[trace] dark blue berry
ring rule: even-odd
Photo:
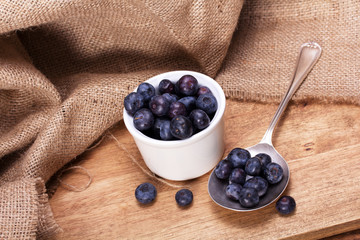
[[[256,206],[259,202],[259,195],[256,189],[243,187],[240,192],[239,200],[240,204],[244,207],[250,208]]]
[[[179,102],[183,103],[186,107],[188,113],[189,113],[194,109],[196,108],[196,97],[192,96],[185,96],[187,97],[183,97],[178,100]]]
[[[262,167],[262,172],[263,172],[267,164],[268,164],[272,161],[271,157],[267,154],[263,153],[260,153],[258,154],[254,157],[258,157],[261,163]]]
[[[211,94],[207,93],[209,94],[203,94],[198,97],[196,101],[196,108],[202,109],[204,111],[209,115],[213,114],[216,112],[217,108],[217,101],[215,97]]]
[[[135,128],[139,130],[140,131],[144,131],[149,129],[152,128],[153,125],[155,120],[153,115],[151,111],[150,110],[146,108],[143,108],[139,110],[134,114],[133,121]]]
[[[173,118],[170,123],[170,127],[171,133],[175,138],[180,139],[185,139],[190,137],[193,133],[193,127],[191,122],[187,117],[180,115]]]
[[[175,87],[173,83],[169,80],[168,79],[164,79],[162,80],[161,80],[158,86],[158,91],[159,89],[160,94],[169,93],[174,93],[175,91]]]
[[[231,150],[227,157],[228,160],[233,164],[234,168],[238,168],[239,167],[244,168],[247,161],[251,156],[248,150],[240,148],[233,148],[235,149]]]
[[[173,138],[172,133],[171,135],[170,125],[170,121],[165,121],[160,127],[160,138],[163,140],[172,140]]]
[[[136,188],[135,192],[135,196],[138,201],[143,204],[147,204],[151,202],[156,198],[157,192],[157,191],[154,185],[150,183],[142,183]]]
[[[152,97],[155,96],[155,88],[150,84],[146,82],[144,82],[140,84],[137,89],[137,93],[141,94],[144,98],[145,102],[149,102]]]
[[[155,96],[150,100],[149,107],[153,114],[157,116],[163,116],[167,115],[169,108],[170,104],[166,99],[166,98],[161,95],[156,95],[158,96]]]
[[[187,111],[185,105],[183,103],[179,102],[173,102],[172,104],[171,102],[168,113],[168,117],[171,119],[177,116],[181,115],[185,116],[187,115]]]
[[[214,171],[215,175],[220,179],[228,179],[232,171],[233,167],[232,163],[229,161],[225,159],[223,160],[221,160],[217,165]]]
[[[243,185],[245,183],[246,179],[246,175],[245,171],[241,168],[234,168],[231,173],[229,177],[229,184],[235,183]]]
[[[212,93],[210,89],[209,88],[205,86],[201,86],[201,88],[200,86],[196,95],[199,96],[203,94]]]
[[[177,95],[169,93],[165,93],[161,95],[170,103],[170,104],[179,100],[179,97]]]
[[[268,183],[264,178],[257,176],[254,177],[249,179],[248,179],[243,186],[249,188],[253,188],[257,190],[260,198],[261,197],[267,192],[268,187]]]
[[[225,193],[228,198],[232,200],[239,201],[240,194],[240,190],[241,192],[242,187],[241,185],[236,183],[234,183],[227,185],[227,186],[225,190]]]
[[[170,120],[167,119],[157,118],[156,117],[155,122],[153,128],[154,137],[158,139],[165,140],[169,140],[173,139],[173,137],[170,131]]]
[[[284,214],[286,215],[291,213],[295,210],[296,206],[296,203],[294,199],[290,196],[282,196],[276,203],[276,208],[279,213]]]
[[[278,183],[282,180],[283,176],[283,170],[281,166],[279,164],[272,162],[267,165],[264,171],[264,175],[266,179],[270,184],[274,184]]]
[[[259,158],[255,157],[251,157],[253,158],[248,159],[245,165],[245,172],[249,175],[253,176],[257,176],[261,174],[261,168],[262,166],[260,161]]]
[[[129,94],[124,98],[124,107],[128,114],[129,114],[132,116],[134,115],[136,111],[137,111],[145,106],[145,101],[144,97],[140,94],[135,92],[133,92]]]
[[[184,75],[176,82],[175,87],[176,92],[180,94],[180,95],[189,96],[195,96],[198,90],[198,82],[196,78],[191,75]]]
[[[175,195],[175,199],[178,205],[181,206],[186,206],[190,204],[193,200],[193,194],[190,190],[186,189],[180,189]]]
[[[199,130],[203,130],[204,129],[210,125],[210,119],[209,117],[203,110],[199,109],[194,109],[189,115],[189,119],[190,119],[194,127]]]

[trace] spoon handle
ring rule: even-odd
[[[266,143],[272,146],[272,137],[273,131],[277,123],[288,104],[290,100],[296,91],[313,67],[319,58],[321,54],[322,49],[317,43],[313,42],[308,42],[301,45],[299,54],[297,60],[295,69],[292,80],[287,91],[278,108],[261,142],[262,143]]]

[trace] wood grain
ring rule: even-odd
[[[93,181],[89,188],[81,192],[69,191],[60,186],[50,200],[55,219],[64,231],[57,239],[217,239],[278,239],[282,238],[301,239],[317,239],[336,235],[360,228],[360,107],[347,105],[322,105],[311,103],[297,103],[289,106],[274,133],[273,144],[281,155],[288,161],[291,173],[290,184],[285,193],[294,197],[297,202],[297,208],[294,214],[284,217],[276,213],[274,204],[254,212],[240,213],[224,209],[212,202],[207,192],[207,182],[209,174],[190,181],[167,183],[191,189],[195,195],[191,207],[183,208],[177,207],[174,197],[178,189],[146,175],[132,159],[133,157],[141,166],[146,168],[132,138],[126,129],[122,121],[111,129],[110,133],[119,140],[120,145],[107,134],[99,146],[79,156],[73,164],[86,168],[93,175]],[[227,107],[225,115],[225,137],[226,147],[225,154],[235,147],[247,147],[255,144],[262,138],[277,107],[271,104],[247,103],[227,99]],[[157,200],[149,206],[142,206],[134,199],[134,190],[141,182],[150,181],[158,188]],[[69,171],[61,177],[63,181],[78,186],[86,184],[87,178],[80,169]],[[359,230],[345,236],[359,237]]]

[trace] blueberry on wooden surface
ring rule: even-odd
[[[226,196],[230,199],[235,201],[239,201],[240,193],[242,186],[241,185],[236,183],[232,183],[232,184],[227,185],[225,191]]]
[[[124,98],[124,107],[128,114],[129,114],[132,116],[134,115],[136,111],[137,111],[145,106],[145,101],[144,97],[140,94],[136,92],[133,92],[129,94]]]
[[[134,127],[140,131],[144,131],[149,129],[152,128],[155,120],[153,115],[151,111],[150,110],[146,108],[142,108],[135,113],[133,117],[133,121]]]
[[[296,206],[296,203],[294,199],[290,196],[282,196],[281,199],[280,197],[276,203],[276,208],[279,213],[284,214],[286,215],[291,213],[295,210]]]
[[[180,115],[173,118],[170,123],[170,127],[171,133],[175,138],[180,139],[185,139],[190,137],[193,133],[193,127],[191,122],[187,117]]]
[[[250,208],[256,206],[259,202],[259,195],[256,189],[243,187],[240,192],[239,200],[240,204],[244,207]]]
[[[244,168],[247,160],[251,157],[249,151],[245,149],[239,148],[233,148],[235,149],[231,150],[227,157],[228,160],[233,164],[234,168],[240,167]]]
[[[146,182],[147,183],[143,183],[138,186],[135,191],[135,197],[139,202],[143,204],[147,204],[151,202],[155,199],[157,195],[157,191],[154,185]]]
[[[219,162],[215,168],[214,172],[217,177],[217,178],[222,179],[228,179],[232,171],[233,167],[232,163],[229,160],[225,159]]]
[[[259,176],[255,176],[255,177],[248,179],[243,186],[249,188],[253,188],[257,190],[259,195],[259,197],[261,197],[265,195],[267,191],[268,187],[268,182],[263,178]]]
[[[178,205],[181,206],[186,206],[190,204],[193,200],[193,194],[190,190],[186,189],[180,189],[175,195],[175,199]]]
[[[283,176],[283,170],[281,166],[279,164],[272,162],[267,165],[264,171],[264,176],[267,181],[271,184],[274,184],[278,183],[282,180]]]

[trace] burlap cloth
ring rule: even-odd
[[[20,1],[0,0],[0,205],[0,239],[48,239],[61,229],[53,219],[44,183],[62,167],[81,153],[108,128],[120,120],[124,96],[146,78],[165,71],[184,69],[199,71],[216,78],[229,98],[278,103],[287,87],[292,74],[299,46],[309,40],[317,41],[323,48],[322,57],[295,96],[296,100],[315,100],[328,104],[335,102],[360,104],[359,71],[360,67],[359,28],[360,3],[356,0],[340,1],[306,0],[298,1],[253,0],[248,2],[232,0],[156,0],[110,1],[71,0],[63,1],[33,0]]]

